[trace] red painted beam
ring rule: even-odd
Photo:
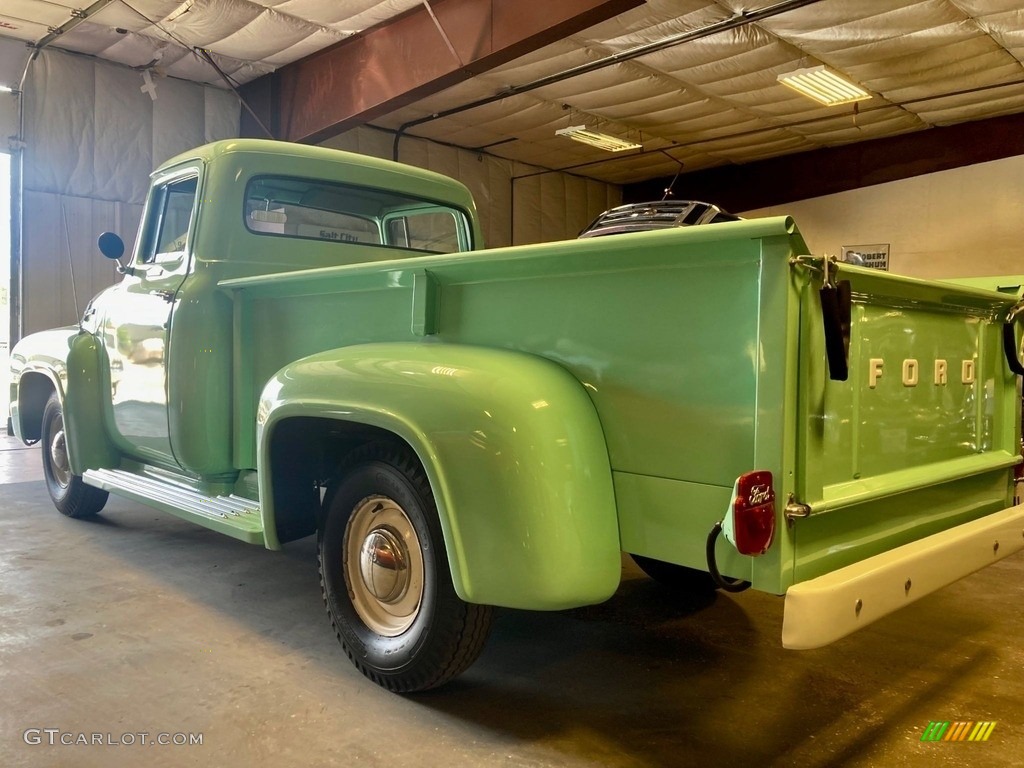
[[[245,85],[242,92],[278,138],[294,141],[315,142],[374,119],[642,4],[643,0],[431,0],[430,6],[445,34],[440,33],[425,5]],[[254,127],[243,119],[243,134],[255,135]],[[458,59],[451,53],[445,35],[454,48]]]

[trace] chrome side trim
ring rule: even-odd
[[[260,506],[256,501],[235,495],[208,496],[183,486],[122,470],[98,469],[86,471],[82,477],[85,483],[154,507],[250,543],[264,543]]]

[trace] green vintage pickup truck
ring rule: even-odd
[[[365,675],[394,692],[439,686],[471,665],[485,643],[493,606],[552,611],[604,601],[619,585],[622,552],[631,553],[648,573],[678,589],[756,589],[785,596],[783,644],[796,649],[824,645],[1024,546],[1024,507],[1014,506],[1015,477],[1020,455],[1016,296],[978,288],[909,279],[810,256],[794,223],[783,216],[484,251],[473,201],[462,184],[423,170],[322,148],[252,140],[213,143],[169,160],[155,172],[135,251],[121,267],[123,280],[90,301],[79,326],[32,334],[13,349],[12,419],[18,437],[40,442],[47,486],[57,508],[70,518],[96,515],[111,492],[269,549],[316,533],[323,594],[330,619],[349,657]],[[104,234],[100,249],[115,259],[124,252],[120,237]]]

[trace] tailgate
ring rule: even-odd
[[[825,358],[825,340],[818,291],[822,283],[819,269],[802,291],[796,477],[796,502],[809,506],[809,516],[793,520],[791,532],[794,548],[793,583],[805,581],[1001,510],[1013,504],[1012,468],[1020,462],[1018,378],[1010,372],[1002,350],[1002,324],[1016,297],[968,287],[912,279],[840,264],[837,280],[848,280],[852,293],[847,381],[831,380]]]

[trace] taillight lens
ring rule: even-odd
[[[776,513],[772,474],[768,471],[753,471],[740,476],[736,482],[732,511],[732,531],[725,530],[726,538],[733,542],[737,550],[743,555],[760,555],[767,551],[774,537]]]

